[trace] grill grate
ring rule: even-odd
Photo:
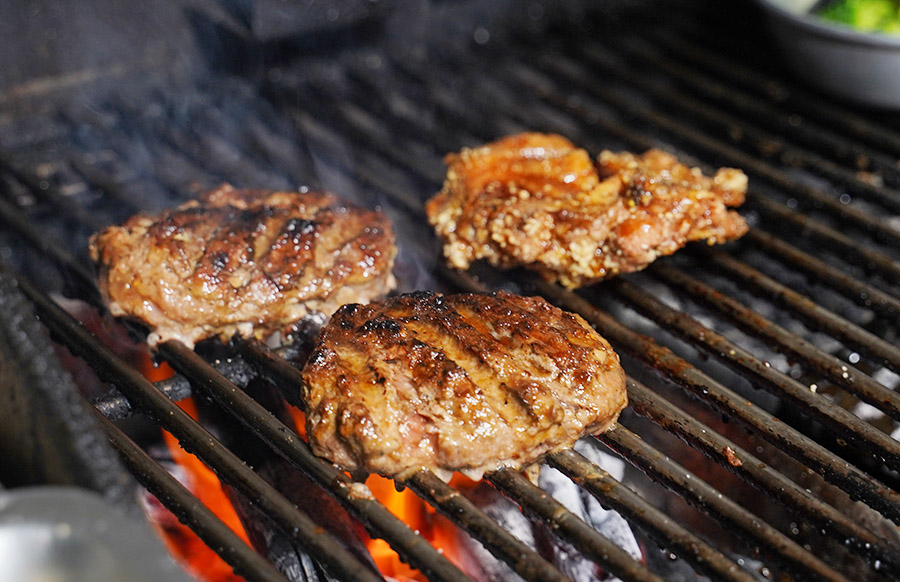
[[[649,543],[646,563],[638,562],[522,476],[506,469],[485,476],[492,485],[598,565],[626,581],[697,579],[696,574],[674,573],[653,546],[676,555],[700,574],[716,580],[887,580],[900,574],[900,474],[898,377],[900,313],[899,132],[893,115],[854,111],[796,86],[767,65],[771,56],[748,29],[725,27],[728,9],[684,2],[681,19],[643,14],[613,27],[503,36],[459,53],[438,51],[396,59],[375,46],[323,58],[275,59],[261,79],[220,75],[134,96],[122,90],[85,105],[74,99],[38,119],[11,116],[0,145],[0,220],[28,245],[0,234],[0,250],[15,248],[24,288],[57,339],[90,363],[117,390],[97,408],[114,419],[134,408],[172,432],[342,581],[378,577],[168,399],[195,391],[209,397],[276,452],[305,473],[430,580],[468,580],[458,568],[334,467],[314,457],[303,441],[242,390],[250,377],[268,378],[296,403],[297,369],[261,344],[237,341],[232,360],[211,364],[178,343],[163,344],[161,354],[181,375],[153,386],[86,331],[48,296],[58,289],[97,305],[98,296],[83,248],[89,234],[138,210],[155,210],[184,199],[195,181],[209,187],[224,180],[246,187],[327,187],[367,205],[384,204],[400,234],[399,278],[409,287],[472,290],[507,288],[538,294],[588,319],[624,357],[631,405],[618,427],[598,439],[640,470],[621,483],[575,451],[553,454],[546,461],[604,504],[619,511]],[[745,169],[752,180],[746,209],[752,232],[726,249],[688,249],[644,271],[574,293],[519,272],[506,274],[481,266],[472,273],[449,272],[437,265],[437,244],[423,228],[423,201],[441,186],[444,153],[528,128],[559,132],[591,150],[665,147],[705,168],[727,164]],[[100,424],[141,481],[251,582],[283,578],[231,535],[109,420],[98,414]],[[422,471],[402,482],[527,580],[568,580],[566,575],[434,474]],[[731,488],[730,475],[748,486],[749,496]]]

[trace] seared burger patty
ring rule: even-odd
[[[417,292],[366,305],[345,305],[327,323],[303,372],[308,434],[313,451],[347,470],[360,470],[389,476],[402,475],[424,467],[442,473],[459,470],[478,479],[483,471],[501,467],[522,468],[549,452],[572,446],[582,435],[604,432],[613,424],[626,404],[624,374],[615,351],[580,316],[562,311],[540,298],[526,298],[505,293],[449,295]]]
[[[224,185],[190,202],[156,216],[135,215],[120,226],[111,227],[91,237],[90,253],[99,266],[101,290],[113,315],[138,318],[152,329],[149,344],[176,338],[191,346],[200,339],[215,336],[227,337],[237,334],[262,338],[316,312],[329,315],[343,303],[366,302],[383,296],[396,285],[391,270],[396,253],[391,223],[383,213],[350,206],[329,193],[240,190]]]
[[[640,155],[602,151],[595,165],[587,153],[559,135],[525,133],[446,157],[448,172],[442,191],[427,203],[428,219],[444,240],[444,255],[454,267],[464,269],[480,258],[503,268],[523,265],[538,271],[545,278],[571,288],[593,283],[606,277],[642,269],[658,257],[675,252],[688,241],[706,239],[711,245],[741,237],[748,228],[741,215],[726,208],[743,204],[748,179],[741,170],[722,168],[711,178],[678,162],[674,156],[655,149]]]

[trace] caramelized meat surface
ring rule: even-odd
[[[657,149],[641,154],[602,152],[595,164],[586,152],[559,135],[526,133],[447,156],[448,172],[442,191],[426,203],[427,218],[444,240],[444,254],[453,267],[464,269],[480,258],[500,267],[526,266],[540,272],[545,279],[573,288],[596,282],[606,277],[642,269],[659,256],[671,254],[692,240],[706,239],[711,245],[741,237],[749,228],[741,216],[727,207],[743,204],[748,179],[741,170],[722,168],[711,178],[677,161],[675,157]]]
[[[156,216],[135,215],[120,226],[111,227],[91,237],[90,253],[99,266],[101,290],[113,315],[137,318],[151,328],[150,344],[175,338],[191,346],[200,339],[216,336],[227,338],[235,334],[263,338],[317,312],[328,315],[344,303],[369,301],[383,296],[396,285],[391,271],[396,252],[391,224],[384,214],[347,205],[329,193],[240,190],[224,185],[190,202]]]
[[[304,397],[307,404],[307,434],[314,452],[346,469],[401,476],[424,467],[440,473],[457,470],[479,479],[483,471],[503,467],[520,468],[537,460],[546,453],[569,447],[584,434],[606,431],[626,405],[624,374],[615,351],[580,316],[562,311],[540,298],[526,298],[505,293],[450,295],[417,292],[366,305],[346,305],[337,311],[323,330],[304,371]]]

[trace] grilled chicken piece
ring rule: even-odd
[[[343,303],[366,302],[386,295],[395,285],[392,269],[396,252],[391,224],[383,213],[350,206],[329,193],[239,190],[225,184],[188,203],[155,216],[139,214],[92,237],[89,251],[99,267],[101,290],[113,315],[138,318],[151,328],[150,345],[175,338],[188,345],[211,336],[228,338],[234,334],[263,338],[317,312],[328,316]]]
[[[547,453],[572,446],[582,435],[600,433],[611,427],[626,404],[624,375],[617,354],[580,316],[560,310],[540,298],[526,298],[505,293],[449,295],[417,292],[366,305],[347,305],[339,309],[324,328],[304,370],[307,432],[313,451],[347,470],[357,470],[401,477],[424,467],[446,476],[449,471],[460,471],[477,480],[485,470],[525,467]]]
[[[504,268],[523,265],[537,271],[546,279],[573,289],[614,275],[642,269],[658,257],[675,252],[688,241],[705,239],[711,244],[728,241],[744,235],[748,227],[741,216],[727,207],[743,204],[748,179],[742,171],[723,167],[711,178],[678,162],[674,156],[654,148],[641,155],[603,151],[595,165],[587,153],[559,135],[525,133],[445,157],[449,168],[442,191],[426,203],[427,218],[444,240],[444,254],[453,267],[464,269],[479,258]]]

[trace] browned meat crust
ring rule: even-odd
[[[464,269],[479,258],[504,268],[523,265],[536,270],[546,278],[572,288],[592,283],[607,277],[642,269],[659,256],[673,253],[689,241],[705,239],[711,244],[728,241],[744,235],[748,227],[740,215],[726,207],[742,205],[748,180],[741,170],[721,168],[712,179],[684,165],[667,153],[654,149],[640,155],[602,151],[595,166],[587,153],[559,135],[524,133],[445,157],[449,168],[442,191],[426,203],[427,218],[444,240],[444,255],[454,267]]]
[[[330,315],[340,304],[367,301],[384,296],[396,284],[391,271],[396,253],[391,225],[385,214],[347,205],[330,193],[240,190],[224,185],[190,202],[156,216],[140,214],[91,237],[90,251],[100,270],[100,286],[112,314],[140,319],[153,330],[148,340],[151,345],[173,338],[192,346],[198,340],[212,336],[253,335],[262,338],[316,312]]]
[[[392,476],[426,468],[442,473],[457,470],[479,479],[482,472],[502,467],[521,468],[549,452],[572,446],[582,435],[608,430],[626,404],[624,376],[617,354],[580,316],[560,310],[539,297],[526,298],[505,293],[448,295],[418,292],[367,305],[346,305],[337,311],[322,332],[312,356],[303,371],[308,434],[313,451],[347,470],[360,470]]]

